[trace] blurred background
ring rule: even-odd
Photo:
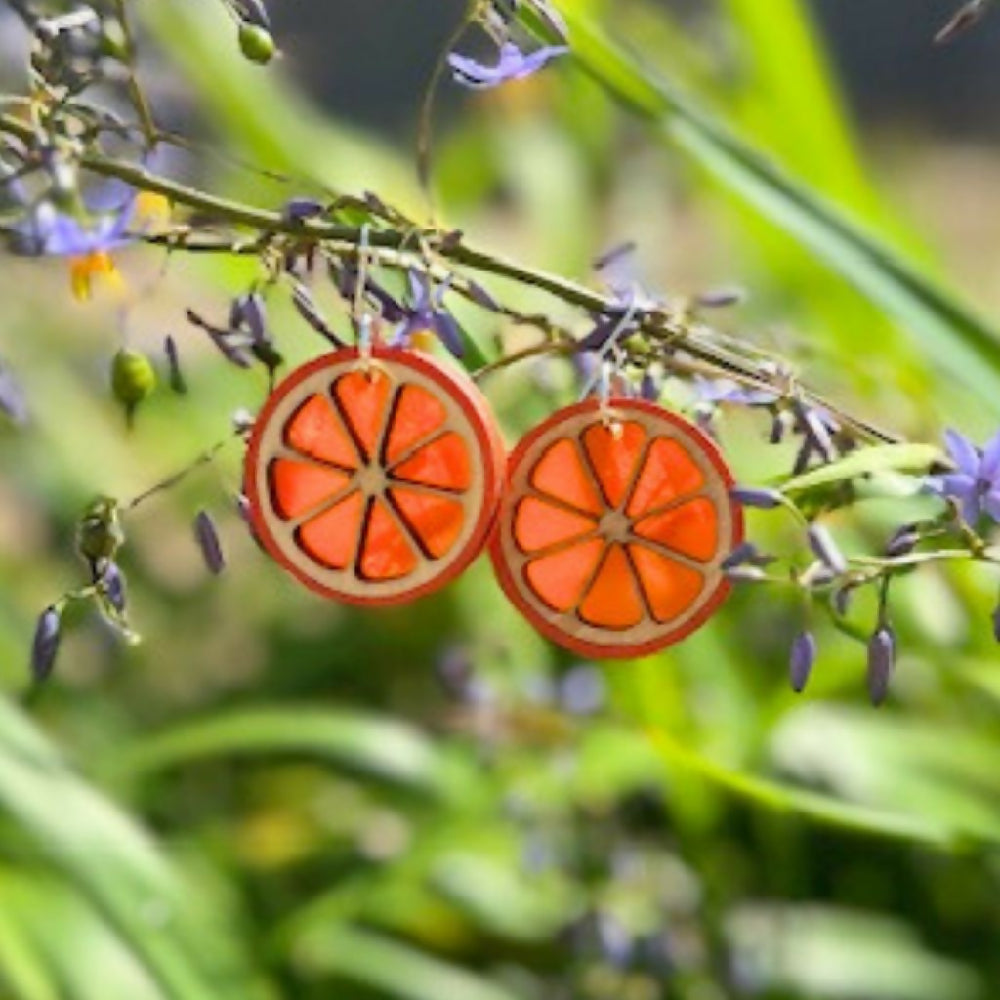
[[[864,687],[864,648],[793,594],[739,590],[707,627],[679,647],[635,663],[586,664],[542,641],[505,602],[484,560],[444,592],[413,607],[363,613],[325,603],[301,589],[258,552],[234,510],[241,458],[238,447],[129,517],[123,563],[141,646],[126,649],[95,615],[73,620],[51,684],[26,699],[28,648],[36,614],[84,575],[72,552],[73,523],[95,494],[131,498],[225,436],[234,409],[257,409],[267,393],[262,375],[229,369],[183,318],[185,306],[219,318],[255,276],[254,265],[132,250],[120,255],[131,296],[75,305],[62,264],[0,259],[0,355],[26,386],[29,426],[0,425],[0,932],[0,996],[31,1000],[200,1000],[262,998],[372,1000],[719,1000],[730,997],[848,1000],[988,1000],[1000,993],[1000,673],[990,622],[998,581],[977,567],[920,570],[897,585],[893,603],[902,651],[889,705],[872,711]],[[732,151],[713,159],[666,115],[648,121],[612,104],[599,82],[600,53],[580,52],[592,74],[568,63],[496,94],[470,95],[444,84],[436,120],[435,187],[444,217],[476,244],[589,282],[591,260],[618,240],[636,239],[645,283],[668,296],[739,284],[750,298],[716,323],[796,362],[810,382],[863,417],[924,441],[955,425],[980,442],[997,427],[1000,367],[966,347],[978,336],[991,343],[1000,302],[1000,241],[996,233],[1000,12],[947,48],[931,44],[957,0],[719,0],[713,3],[582,0],[564,7],[592,18],[645,69],[802,185],[804,214],[791,213],[779,189],[742,184]],[[163,168],[225,194],[275,208],[293,194],[368,189],[416,214],[425,210],[412,165],[421,92],[463,4],[361,0],[270,4],[283,58],[267,71],[244,63],[221,4],[177,0],[136,6],[148,48],[143,70],[162,122],[200,139]],[[166,333],[181,343],[190,395],[158,391],[129,434],[107,388],[107,360],[123,340],[160,359]],[[556,364],[520,367],[485,384],[510,441],[575,394],[571,372]],[[878,494],[830,521],[847,552],[877,550],[898,524],[928,512],[926,499]],[[726,410],[715,427],[741,481],[762,482],[789,471],[791,451],[765,447],[766,420]],[[269,303],[282,350],[293,364],[323,349],[277,294]],[[805,695],[787,690],[788,645],[805,626],[817,633],[821,658]],[[218,519],[229,571],[210,580],[190,534],[200,508]],[[23,36],[2,20],[2,87],[23,92]],[[749,523],[760,545],[787,554],[802,546],[793,526],[766,514]],[[484,348],[521,334],[471,311],[461,317]],[[552,302],[496,282],[489,287],[525,308],[543,307],[586,329]],[[853,227],[836,241],[816,222],[829,205]],[[862,636],[874,627],[874,601],[859,599],[852,615]],[[331,290],[315,289],[337,327],[346,321]],[[668,384],[667,399],[685,406],[685,387]],[[286,175],[268,180],[240,161]],[[858,241],[872,233],[884,255]]]

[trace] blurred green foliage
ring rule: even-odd
[[[444,593],[413,608],[364,613],[327,605],[300,590],[257,551],[231,509],[241,461],[237,449],[130,518],[124,559],[143,647],[122,649],[96,619],[75,622],[53,684],[20,707],[32,617],[82,572],[70,554],[73,520],[95,493],[131,497],[226,433],[230,411],[263,400],[263,380],[225,368],[181,321],[186,304],[217,311],[253,274],[248,264],[172,259],[165,275],[151,250],[125,263],[145,296],[124,320],[129,341],[156,350],[166,331],[180,339],[191,395],[158,392],[127,435],[102,378],[120,337],[110,308],[70,309],[61,272],[4,260],[2,353],[26,382],[34,419],[28,431],[0,428],[0,676],[9,696],[0,709],[0,995],[25,1000],[190,1000],[257,997],[448,1000],[792,998],[946,1000],[994,996],[999,987],[1000,682],[988,619],[997,584],[977,568],[922,569],[894,595],[903,651],[891,705],[876,715],[864,702],[860,646],[794,597],[739,591],[711,624],[680,647],[640,662],[591,667],[548,646],[507,606],[483,563]],[[643,1],[566,2],[578,63],[472,104],[437,140],[437,186],[448,219],[508,254],[579,276],[607,243],[636,235],[653,285],[679,292],[740,277],[755,294],[732,328],[800,359],[813,382],[872,418],[916,436],[931,437],[945,418],[980,429],[995,418],[1000,347],[994,330],[944,290],[925,249],[871,182],[804,5],[796,0],[727,0],[716,16],[741,72],[722,74],[699,40]],[[243,160],[302,179],[283,185],[207,156],[190,166],[206,185],[272,206],[301,191],[371,189],[409,209],[421,205],[407,154],[326,119],[277,74],[242,63],[215,4],[143,4],[142,15],[170,71],[191,90],[207,131]],[[511,438],[569,397],[570,378],[558,366],[497,375],[487,388]],[[845,548],[879,543],[922,502],[884,492],[833,525]],[[787,453],[761,448],[755,418],[732,415],[719,428],[741,478],[760,482],[788,469]],[[220,516],[231,570],[216,582],[201,569],[188,525],[201,506]],[[807,621],[818,633],[822,658],[807,696],[786,690],[787,644]],[[294,363],[322,347],[275,301],[283,351]],[[773,517],[752,520],[752,532],[774,549],[795,545],[794,526]],[[875,608],[859,604],[858,629],[870,630]],[[485,350],[498,330],[474,330]]]

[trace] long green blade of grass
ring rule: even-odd
[[[560,4],[569,26],[573,51],[578,64],[617,100],[648,121],[734,193],[798,241],[904,327],[936,363],[981,395],[988,404],[1000,408],[1000,337],[993,328],[835,205],[786,172],[732,132],[724,123],[700,108],[667,81],[655,78],[609,38],[572,0]]]

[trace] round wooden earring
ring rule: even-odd
[[[641,400],[613,399],[603,405],[592,399],[559,411],[525,437],[512,453],[508,467],[508,485],[491,545],[491,555],[499,581],[508,597],[540,632],[558,644],[589,658],[624,658],[642,656],[684,639],[706,621],[729,593],[722,562],[743,537],[742,511],[731,499],[732,477],[715,444],[692,424],[658,406]]]
[[[425,354],[377,346],[363,359],[355,349],[344,349],[319,358],[296,370],[272,393],[255,424],[246,457],[245,484],[254,530],[270,555],[310,589],[335,600],[360,605],[391,605],[423,597],[456,577],[477,557],[486,542],[502,492],[505,451],[493,419],[479,391]]]

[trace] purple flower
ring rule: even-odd
[[[448,62],[456,82],[472,89],[486,89],[529,76],[569,50],[566,46],[545,46],[529,53],[524,52],[516,43],[508,39],[500,43],[497,63],[489,65],[456,53],[449,54]]]
[[[126,232],[134,209],[131,201],[112,212],[95,216],[84,221],[60,212],[52,203],[43,201],[18,225],[12,251],[25,256],[52,256],[83,257],[116,249],[131,242]]]
[[[458,358],[462,357],[465,349],[461,332],[457,322],[443,307],[443,298],[448,290],[450,281],[441,282],[435,289],[426,274],[410,271],[408,275],[410,290],[410,304],[405,308],[406,318],[396,333],[396,342],[405,345],[417,334],[431,332],[436,336],[451,354]]]
[[[927,490],[945,499],[953,499],[960,504],[962,515],[968,524],[975,526],[985,512],[994,521],[1000,522],[1000,431],[981,450],[976,448],[968,438],[953,430],[949,430],[944,434],[948,453],[955,467],[955,472],[926,478],[925,485]]]
[[[775,391],[745,387],[730,379],[708,379],[701,376],[695,376],[693,383],[697,395],[700,401],[714,404],[725,403],[749,406],[769,406],[777,401],[778,397]]]

